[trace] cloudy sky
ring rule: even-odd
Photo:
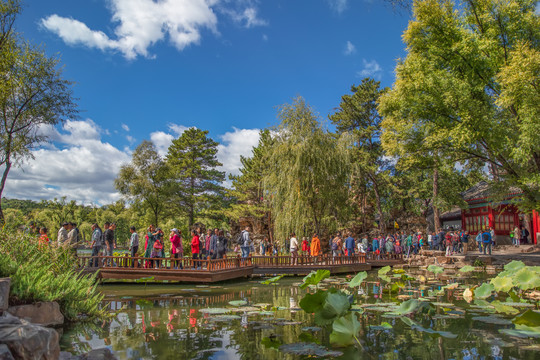
[[[326,119],[338,105],[341,97],[364,77],[373,77],[389,87],[394,79],[393,70],[397,59],[405,55],[401,36],[407,24],[409,13],[395,11],[383,2],[375,0],[36,0],[25,0],[23,12],[16,23],[17,29],[26,39],[43,46],[48,55],[58,54],[64,69],[64,77],[75,82],[74,92],[81,111],[78,119],[67,119],[55,128],[43,129],[52,140],[34,151],[34,158],[11,171],[4,195],[11,198],[40,200],[63,196],[85,203],[105,204],[120,198],[112,184],[120,166],[130,161],[132,151],[143,139],[153,140],[160,152],[165,153],[171,141],[192,125],[210,132],[210,137],[219,142],[219,159],[228,173],[237,173],[241,155],[249,155],[258,138],[258,129],[276,125],[276,107],[300,95]]]

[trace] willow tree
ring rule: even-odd
[[[536,11],[537,0],[467,0],[459,3],[449,0],[419,0],[414,2],[413,17],[404,35],[408,55],[396,67],[396,80],[391,90],[381,98],[379,109],[383,115],[383,142],[387,150],[412,158],[416,156],[429,157],[433,155],[448,157],[457,162],[481,161],[488,165],[505,193],[512,185],[524,192],[519,206],[525,210],[540,207],[540,143],[536,140],[540,129],[540,92],[540,16]]]
[[[341,223],[347,206],[349,170],[347,147],[335,136],[324,129],[313,109],[299,96],[292,103],[281,106],[278,111],[278,117],[282,123],[275,129],[274,143],[268,154],[268,168],[263,181],[270,200],[274,226],[275,237],[281,239],[287,238],[291,231],[306,235],[312,232],[332,231]]]

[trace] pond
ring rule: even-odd
[[[101,288],[110,311],[118,313],[115,319],[96,323],[83,323],[64,327],[61,339],[62,350],[78,354],[100,347],[109,347],[121,359],[301,359],[309,357],[351,359],[540,359],[540,334],[516,332],[512,319],[528,310],[537,315],[537,303],[495,297],[496,293],[484,299],[464,299],[462,295],[466,288],[479,284],[494,276],[481,271],[450,274],[434,274],[424,270],[396,270],[383,274],[373,271],[356,287],[349,288],[346,277],[331,277],[314,286],[300,288],[302,277],[285,277],[273,284],[261,285],[261,279],[206,286],[167,284],[103,284]],[[320,318],[301,309],[300,303],[307,293],[314,294],[319,290],[331,288],[346,296],[351,305],[348,314],[354,314],[360,323],[360,331],[352,346],[339,347],[331,342],[332,322],[324,325]]]

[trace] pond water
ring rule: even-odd
[[[330,342],[331,326],[317,326],[313,316],[300,309],[299,302],[306,293],[314,293],[315,289],[299,289],[302,277],[286,277],[271,285],[261,285],[260,279],[206,286],[167,284],[105,284],[101,286],[109,310],[118,313],[116,319],[95,323],[83,323],[64,327],[61,339],[61,350],[79,354],[96,348],[109,347],[121,359],[302,359],[308,357],[350,359],[540,359],[540,340],[506,333],[504,329],[513,329],[512,318],[528,309],[537,310],[537,304],[507,302],[509,308],[498,312],[484,300],[465,301],[461,295],[469,283],[477,285],[491,275],[480,272],[441,277],[422,271],[406,274],[390,274],[382,281],[375,271],[358,287],[346,290],[362,326],[358,339],[361,345],[345,347],[333,347]],[[422,306],[411,314],[401,315],[394,313],[399,304],[411,298],[421,299]],[[332,277],[319,284],[320,288],[334,288],[346,289],[346,277]],[[453,282],[457,283],[445,289],[441,288]],[[490,297],[488,301],[503,300]]]

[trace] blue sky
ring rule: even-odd
[[[54,129],[43,129],[52,137],[52,142],[35,151],[36,160],[28,161],[10,174],[5,196],[36,199],[64,196],[81,202],[102,204],[119,199],[112,182],[119,167],[130,159],[131,151],[144,139],[152,139],[161,151],[187,127],[193,126],[210,131],[210,136],[221,143],[219,157],[228,173],[237,173],[240,154],[247,155],[256,143],[258,129],[276,124],[276,106],[289,102],[297,95],[303,96],[325,119],[339,103],[340,97],[365,76],[371,76],[391,87],[396,60],[405,55],[401,36],[407,25],[409,13],[392,10],[390,5],[374,0],[164,0],[156,2],[149,0],[25,0],[23,12],[16,23],[17,30],[33,43],[42,44],[48,54],[60,56],[65,78],[75,81],[74,90],[81,112],[79,119],[72,119]]]

